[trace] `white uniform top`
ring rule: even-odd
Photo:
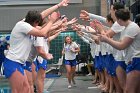
[[[95,58],[95,54],[96,44],[97,43],[94,42],[90,43],[91,54],[93,58]]]
[[[101,49],[101,53],[102,55],[106,55],[107,51],[107,43],[103,42],[101,42],[100,45]]]
[[[13,61],[15,61],[19,63],[24,64],[26,61],[28,57],[31,50],[32,39],[31,41],[30,37],[31,36],[27,34],[34,28],[30,25],[31,24],[21,21],[19,21],[15,26],[12,31],[10,39],[10,47],[6,57],[7,58]]]
[[[116,21],[112,26],[111,28],[113,32],[114,31],[116,33],[113,37],[114,40],[119,41],[121,37],[121,32],[126,28],[124,26],[120,26]],[[122,49],[121,51],[114,48],[113,49],[113,55],[116,61],[124,61],[124,52]]]
[[[91,45],[90,46],[91,51],[90,51],[93,58],[95,58],[95,53],[96,47],[96,43],[92,40],[91,35],[89,32],[88,34],[83,32],[84,33],[83,37],[81,37],[82,40],[87,43]],[[85,28],[82,28],[81,31],[84,31],[84,29],[86,33],[87,32]]]
[[[43,38],[43,48],[45,52],[45,53],[49,53],[49,48],[48,39]],[[45,58],[43,58],[40,56],[38,56],[37,59],[39,63],[42,63],[44,59]]]
[[[84,34],[83,37],[81,37],[82,40],[87,43],[91,45],[90,46],[91,51],[90,51],[93,58],[95,58],[95,55],[96,43],[91,40],[92,39],[86,36]]]
[[[107,45],[106,44],[107,48],[107,53],[109,54],[113,54],[113,47],[110,45],[106,43]]]
[[[65,58],[65,60],[74,60],[76,57],[76,53],[74,53],[70,50],[73,48],[73,49],[78,48],[78,45],[74,42],[70,43],[72,44],[65,44],[67,45],[64,44]]]
[[[34,43],[32,45],[31,50],[29,56],[27,60],[29,62],[33,62],[37,56],[38,54],[37,49],[36,51],[36,47],[41,46],[43,47],[44,44],[43,39],[44,41],[44,37],[33,37],[34,39]]]
[[[95,44],[95,49],[96,47],[95,52],[95,56],[99,56],[99,52],[101,52],[101,47],[100,42],[99,44]]]
[[[130,46],[124,50],[125,52],[125,61],[127,65],[129,61],[132,61],[132,58],[137,57],[135,58],[140,58],[140,29],[138,25],[136,23],[132,22],[125,28],[123,37],[122,38],[128,37],[132,39],[133,39],[132,45],[131,43]]]

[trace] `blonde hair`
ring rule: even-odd
[[[65,36],[65,44],[67,44],[66,39],[68,37],[70,38],[71,42],[70,43],[74,42],[72,41],[72,37],[71,36]]]

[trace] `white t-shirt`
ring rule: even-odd
[[[90,37],[88,37],[85,35],[82,36],[84,37],[81,37],[82,40],[87,43],[91,45],[90,46],[91,51],[90,51],[93,58],[95,58],[95,55],[96,43],[94,42],[93,41]]]
[[[49,53],[49,45],[47,37],[46,40],[44,37],[43,41],[44,39],[44,49],[46,53]]]
[[[106,43],[107,44],[106,47],[107,45],[107,50],[106,50],[108,54],[113,54],[113,47],[110,45]]]
[[[47,39],[46,39],[43,37],[33,37],[35,38],[34,41],[34,45],[33,43],[32,48],[28,58],[27,61],[32,62],[33,62],[38,54],[38,52],[37,52],[35,47],[42,46],[42,47],[47,54],[49,52],[49,48],[48,44]],[[43,58],[40,56],[37,57],[37,58],[40,63],[44,62],[43,61]]]
[[[95,54],[96,44],[97,43],[94,42],[90,43],[91,54],[93,58],[95,58]]]
[[[67,45],[64,44],[65,58],[65,60],[74,60],[76,57],[76,53],[74,53],[70,50],[73,48],[73,49],[78,48],[78,45],[74,42],[70,43],[72,44],[65,44]]]
[[[126,28],[124,26],[120,26],[116,21],[112,26],[111,28],[113,32],[114,31],[116,33],[113,37],[114,40],[119,41],[121,38],[121,32]],[[124,51],[122,50],[118,50],[114,48],[113,49],[113,55],[116,61],[124,61]]]
[[[10,47],[6,57],[7,58],[9,59],[17,62],[23,64],[25,63],[28,57],[31,50],[32,40],[30,39],[30,35],[27,34],[34,28],[30,25],[31,24],[21,21],[19,21],[15,26],[12,31],[10,39]]]
[[[96,50],[95,48],[95,56],[99,56],[99,52],[101,52],[101,45],[99,44],[95,44],[96,48],[95,46]]]
[[[34,39],[34,43],[32,45],[31,50],[29,56],[27,60],[29,62],[33,62],[37,56],[38,54],[37,49],[36,51],[36,47],[41,46],[43,47],[44,43],[44,37],[33,37]]]
[[[125,61],[127,65],[129,61],[132,61],[132,58],[137,57],[135,58],[140,58],[140,29],[138,25],[136,23],[132,22],[125,28],[123,37],[122,38],[128,37],[132,39],[133,39],[133,41],[131,45],[123,51],[125,51]]]
[[[107,51],[107,43],[101,42],[100,47],[101,45],[101,53],[102,55],[106,55]]]
[[[45,52],[45,53],[49,53],[49,48],[48,39],[43,38],[43,48]],[[38,56],[37,59],[39,63],[42,63],[44,59],[45,58],[43,58],[40,56]]]

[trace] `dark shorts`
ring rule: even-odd
[[[32,62],[35,64],[36,67],[36,71],[37,73],[39,69],[43,68],[45,71],[47,68],[47,60],[43,59],[43,62],[41,64],[36,58],[36,61]]]
[[[132,62],[131,63],[127,65],[126,72],[128,73],[134,70],[136,70],[140,71],[140,58],[133,58]]]
[[[32,72],[32,68],[31,65],[32,67],[32,62],[25,61],[27,62],[24,64],[24,69],[30,72]]]
[[[77,63],[76,59],[72,60],[65,60],[64,63],[66,65],[70,65],[72,67],[77,65]]]
[[[5,59],[3,64],[4,68],[4,74],[6,78],[10,78],[13,73],[17,70],[23,75],[24,75],[24,65],[19,63],[6,58]]]

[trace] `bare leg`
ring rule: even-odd
[[[93,80],[92,84],[96,84],[97,83],[98,73],[96,68],[95,70],[95,76]]]
[[[37,74],[37,87],[38,93],[43,93],[44,87],[45,74],[45,70],[42,68],[40,68]]]
[[[34,93],[34,89],[33,82],[32,72],[30,72],[26,70],[25,71],[25,72],[27,76],[28,81],[30,86],[31,93]]]
[[[87,64],[87,68],[88,68],[89,75],[92,75],[92,71],[91,70],[92,64]]]
[[[75,75],[75,71],[76,67],[74,65],[72,68],[72,80],[73,84],[76,84],[74,79]]]
[[[134,71],[132,71],[127,74],[126,85],[126,89],[124,93],[140,93],[138,87],[139,89],[140,79],[140,71],[132,70]]]
[[[67,78],[68,78],[69,85],[71,85],[71,84],[72,76],[71,78],[72,74],[71,76],[72,72],[71,67],[70,65],[66,65],[67,74]]]
[[[109,89],[109,93],[113,93],[114,88],[113,77],[109,75],[109,79],[110,83],[109,85],[110,85]]]
[[[35,86],[36,84],[37,74],[36,69],[36,67],[33,62],[32,67],[32,72],[33,82]]]
[[[100,88],[102,89],[104,85],[105,79],[104,75],[104,71],[103,71],[101,72],[100,73],[101,77]]]
[[[118,66],[116,70],[117,77],[119,81],[119,83],[121,87],[123,90],[124,91],[125,90],[126,78],[126,72],[122,67]]]
[[[116,92],[117,93],[123,93],[123,91],[120,85],[117,77],[113,77],[113,81],[115,86]]]
[[[9,79],[9,81],[12,91],[12,93],[30,93],[30,91],[29,84],[25,73],[24,77],[20,72],[16,70]]]
[[[109,76],[106,70],[105,71],[105,80],[106,78],[105,87],[104,86],[103,91],[107,92],[109,89]]]

